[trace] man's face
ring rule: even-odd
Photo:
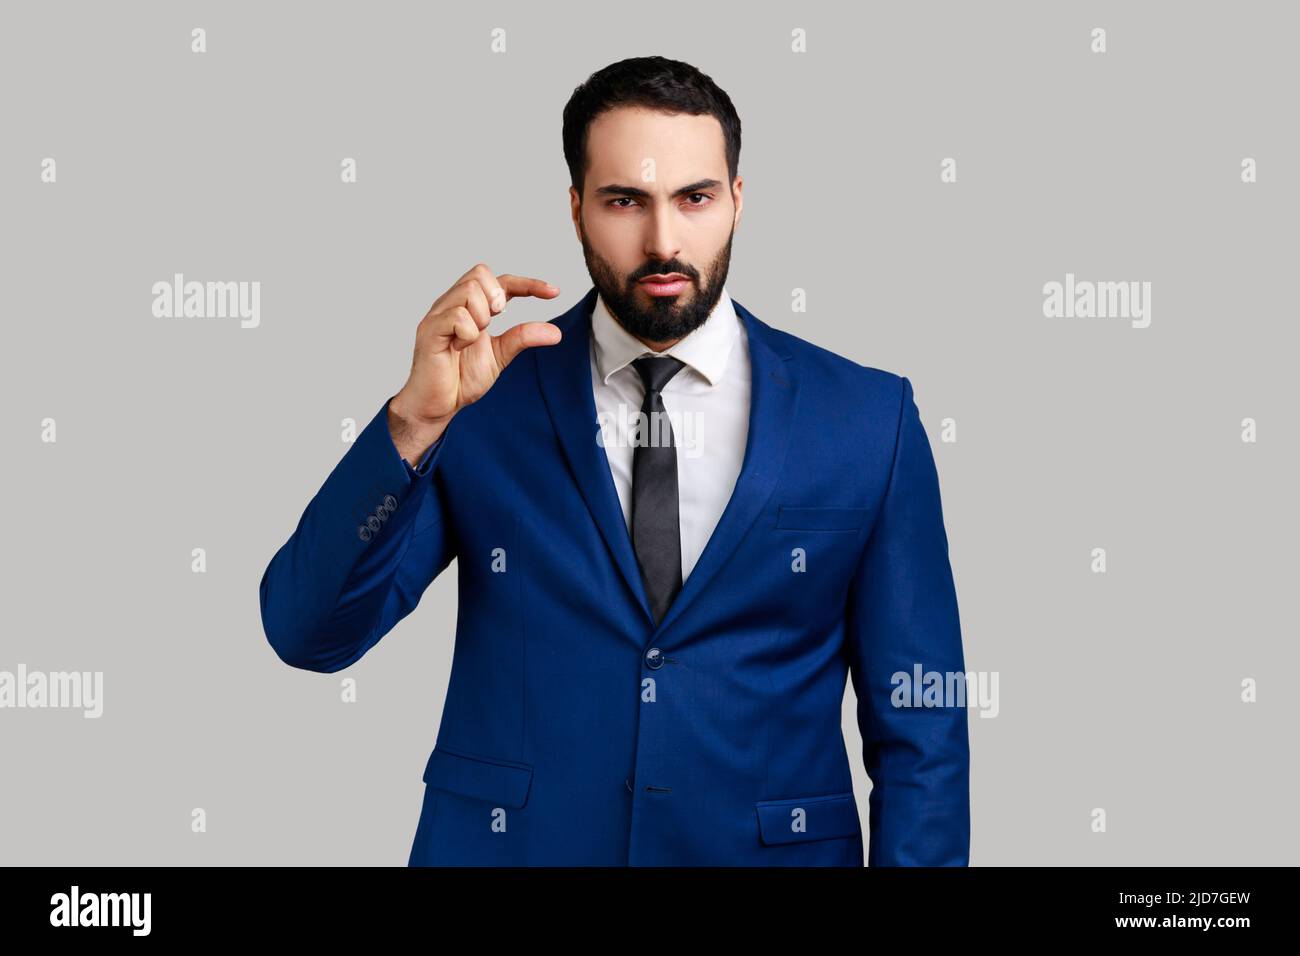
[[[732,240],[742,210],[741,177],[729,188],[724,138],[719,122],[710,115],[667,114],[638,108],[620,108],[600,114],[590,125],[587,148],[590,163],[581,194],[570,188],[572,214],[592,281],[617,321],[634,336],[662,350],[704,322],[719,299],[728,272]],[[655,286],[640,280],[673,272],[686,277],[680,288]]]

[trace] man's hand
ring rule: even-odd
[[[543,280],[507,274],[496,276],[481,262],[468,271],[434,303],[417,328],[413,364],[405,386],[389,401],[388,412],[390,431],[401,456],[414,464],[441,434],[457,411],[482,397],[513,358],[525,348],[557,344],[562,336],[557,326],[547,322],[523,322],[498,335],[483,334],[493,315],[502,312],[510,299],[524,295],[552,299],[561,291]]]

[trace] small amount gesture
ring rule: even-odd
[[[506,367],[524,348],[557,344],[562,336],[557,326],[548,322],[524,322],[496,335],[485,332],[493,316],[503,311],[509,299],[526,295],[552,300],[561,290],[540,279],[506,274],[496,275],[482,262],[470,269],[434,303],[417,327],[412,368],[405,385],[388,403],[388,421],[393,440],[401,456],[413,465],[441,434],[457,411],[482,397]]]

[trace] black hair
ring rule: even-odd
[[[714,116],[720,123],[724,137],[729,180],[733,185],[737,175],[741,142],[741,122],[729,96],[709,77],[690,64],[658,56],[625,58],[594,73],[575,89],[563,111],[563,147],[573,186],[581,198],[584,180],[589,164],[586,149],[590,124],[601,113],[621,107],[641,107],[663,112]]]

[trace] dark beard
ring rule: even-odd
[[[697,271],[675,260],[661,263],[649,263],[624,281],[589,245],[583,228],[581,235],[584,257],[592,280],[609,311],[623,328],[642,341],[662,342],[680,339],[703,324],[716,306],[727,278],[734,231],[734,227],[727,242],[708,270],[709,284],[701,289]],[[650,275],[674,272],[684,274],[696,292],[680,304],[681,296],[651,298],[648,308],[639,305],[637,286],[638,280]]]

